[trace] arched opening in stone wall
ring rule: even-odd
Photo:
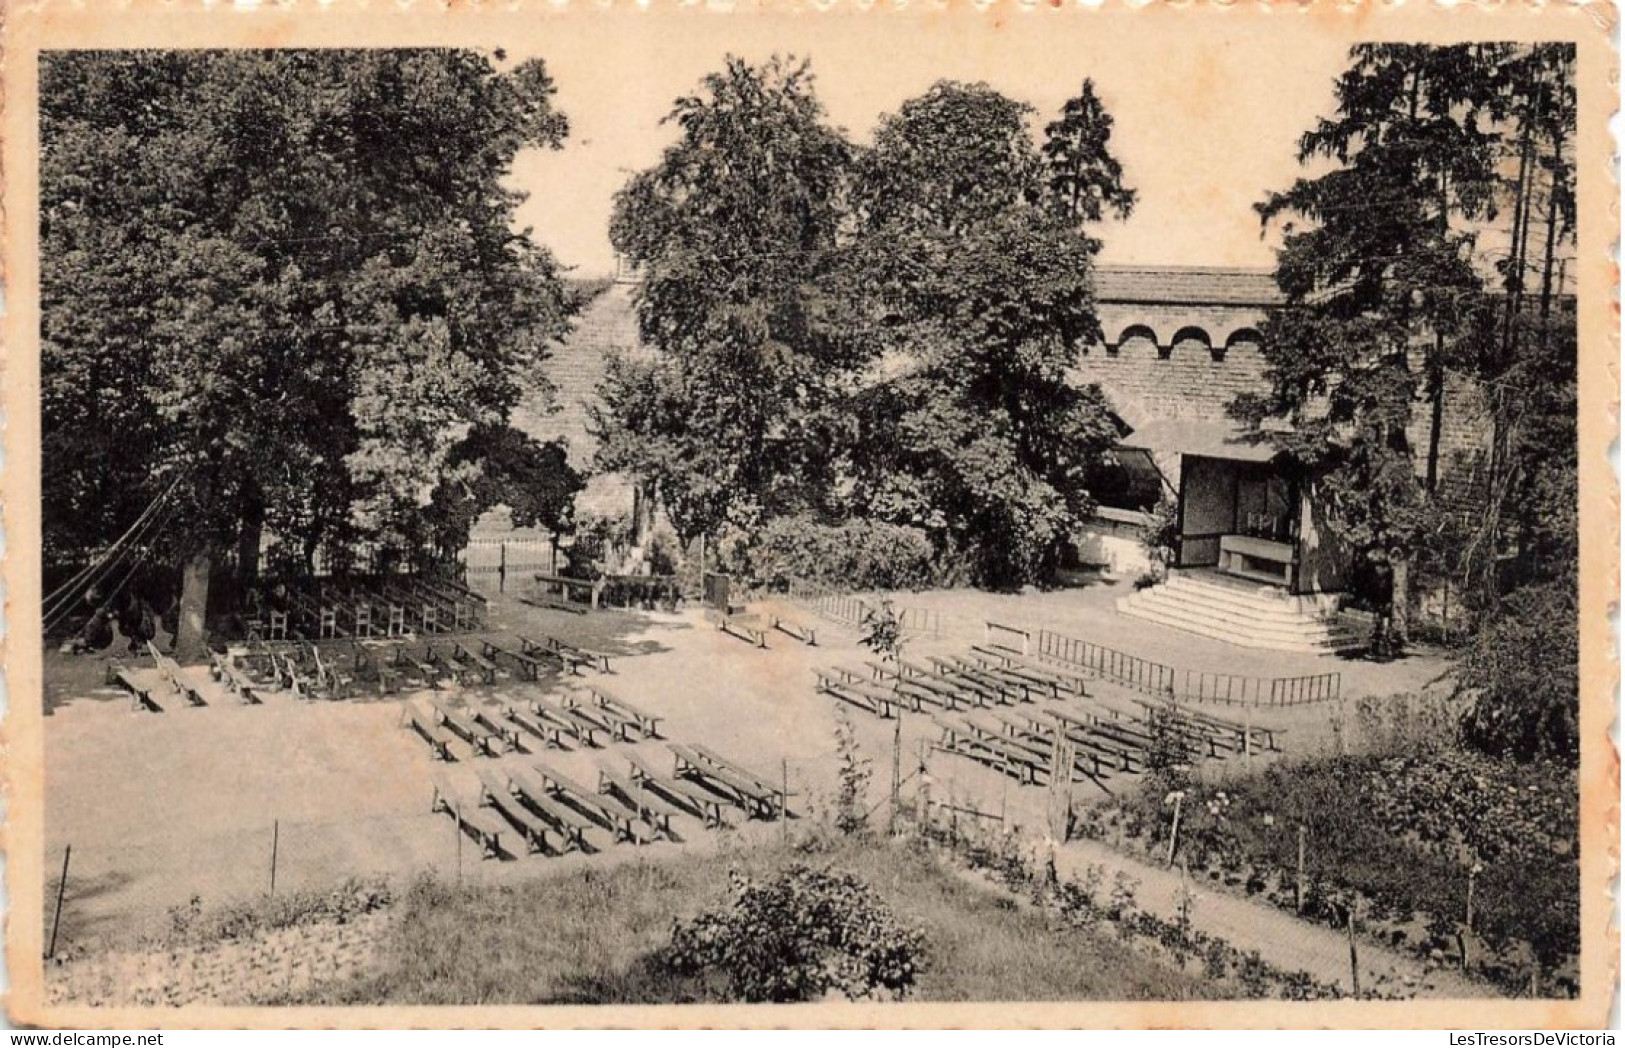
[[[1256,328],[1244,327],[1231,332],[1226,339],[1223,346],[1214,345],[1210,347],[1215,362],[1222,362],[1230,350],[1241,344],[1250,344],[1256,347],[1262,345],[1262,335]]]
[[[1146,339],[1154,346],[1160,346],[1155,331],[1144,324],[1133,324],[1123,329],[1116,342],[1108,345],[1108,356],[1119,356],[1122,345],[1135,339]]]
[[[1163,359],[1169,359],[1172,355],[1174,348],[1189,342],[1198,343],[1211,353],[1213,344],[1210,336],[1205,329],[1195,326],[1187,326],[1177,330],[1167,346],[1159,351],[1159,356]]]

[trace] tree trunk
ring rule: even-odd
[[[175,641],[174,655],[178,662],[197,661],[206,657],[206,631],[205,627],[212,563],[211,556],[207,551],[192,556],[184,565],[178,629]]]
[[[1392,582],[1390,621],[1387,643],[1392,655],[1397,656],[1403,653],[1408,644],[1409,636],[1409,561],[1398,555],[1391,558]]]
[[[1445,378],[1443,361],[1444,345],[1443,335],[1439,333],[1436,337],[1434,355],[1429,368],[1429,393],[1431,405],[1431,413],[1426,462],[1426,490],[1430,496],[1436,493],[1439,479],[1439,462],[1443,414]]]
[[[245,497],[238,540],[237,559],[238,579],[244,591],[258,579],[260,564],[260,551],[263,535],[265,507],[262,499],[256,493]]]

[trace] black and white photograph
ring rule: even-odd
[[[1354,19],[1193,10],[694,13],[583,6],[550,12],[421,10],[371,21],[251,10],[24,20],[8,27],[6,583],[13,1021],[98,1027],[286,1025],[286,1009],[367,1025],[487,1026],[480,1009],[525,1005],[523,1025],[648,1025],[617,1008],[661,1004],[657,1026],[775,1024],[771,1005],[816,1004],[812,1025],[937,1025],[931,1004],[984,1004],[987,1025],[1207,1025],[1183,1009],[1223,1004],[1233,1025],[1326,1026],[1319,1008],[1370,1001],[1383,1026],[1601,1026],[1618,985],[1607,885],[1618,836],[1611,625],[1618,513],[1608,458],[1617,305],[1609,245],[1613,39],[1579,8],[1508,17],[1438,9]]]

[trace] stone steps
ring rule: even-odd
[[[1125,615],[1244,647],[1322,654],[1358,648],[1366,642],[1366,632],[1356,623],[1337,617],[1325,617],[1302,610],[1301,602],[1277,592],[1249,592],[1242,586],[1176,574],[1168,582],[1119,599],[1118,610]]]

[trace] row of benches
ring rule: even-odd
[[[526,737],[547,748],[564,749],[575,747],[601,748],[612,741],[630,742],[659,738],[660,716],[648,713],[622,698],[595,687],[582,684],[568,686],[557,699],[537,696],[523,702],[501,701],[494,712],[472,706],[463,711],[439,699],[410,701],[404,708],[402,720],[427,742],[437,759],[454,760],[454,740],[461,740],[474,754],[492,757],[527,748]]]
[[[947,711],[1031,702],[1037,697],[1089,696],[1084,677],[995,653],[994,649],[972,648],[969,657],[928,656],[929,666],[906,660],[894,662],[866,662],[864,670],[841,666],[815,671],[818,690],[885,718],[895,717],[899,708],[924,713],[928,706]]]
[[[939,748],[974,759],[1028,784],[1048,778],[1057,739],[1063,736],[1072,743],[1074,773],[1102,785],[1113,772],[1136,773],[1145,769],[1159,730],[1195,757],[1219,757],[1256,748],[1278,750],[1275,730],[1236,722],[1169,702],[1134,697],[1135,707],[1124,710],[1092,696],[1084,677],[1035,662],[1011,650],[977,646],[965,656],[931,656],[929,668],[912,662],[866,663],[867,671],[844,667],[815,671],[818,691],[882,717],[896,717],[901,709],[930,714],[942,734]],[[1079,713],[1062,707],[1034,708],[1035,698],[1080,700]],[[977,710],[978,716],[960,716],[966,710]]]
[[[484,596],[454,581],[420,576],[393,576],[367,583],[317,585],[311,590],[285,586],[261,595],[248,623],[250,635],[269,640],[285,640],[301,635],[315,639],[401,637],[414,632],[426,634],[475,632],[484,627],[488,602]]]
[[[598,829],[609,834],[611,843],[645,844],[658,839],[678,840],[672,821],[685,814],[701,819],[708,828],[726,825],[724,807],[736,807],[748,817],[781,818],[790,816],[785,792],[706,748],[670,744],[675,768],[669,776],[656,771],[635,752],[627,753],[629,772],[625,775],[599,764],[597,789],[590,789],[542,761],[526,766],[511,763],[478,771],[478,795],[471,802],[437,782],[430,810],[450,814],[460,831],[475,840],[483,857],[496,859],[516,853],[503,845],[508,835],[516,835],[528,853],[562,854],[571,851],[590,852],[599,850],[587,834]]]

